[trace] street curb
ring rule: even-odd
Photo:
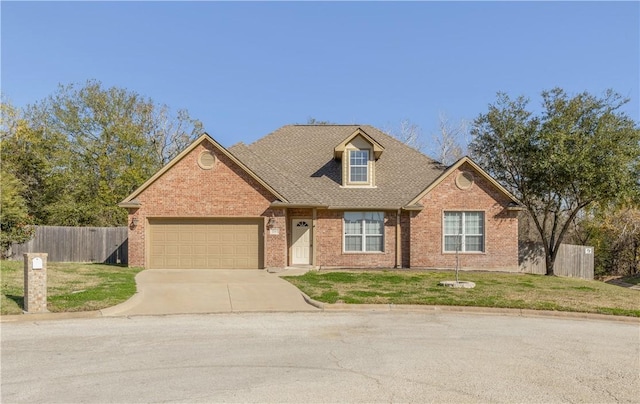
[[[569,319],[600,320],[640,324],[640,317],[620,316],[592,313],[569,312],[542,310],[467,306],[447,306],[425,305],[369,304],[348,304],[342,303],[330,304],[317,301],[302,293],[304,300],[309,304],[325,312],[411,312],[477,314],[529,317],[560,318]]]
[[[342,303],[330,304],[317,301],[300,292],[306,303],[317,308],[323,312],[384,312],[431,313],[435,314],[442,313],[475,314],[526,317],[575,319],[580,320],[595,320],[620,322],[634,324],[640,324],[640,318],[636,317],[607,315],[603,314],[522,309],[463,306],[408,305],[384,304],[348,304]],[[0,315],[0,323],[44,321],[71,319],[86,319],[110,317],[119,317],[109,310],[113,308],[108,308],[100,310],[83,312],[41,313],[14,315]],[[257,311],[235,312],[236,313],[259,313]],[[158,314],[146,316],[166,316],[166,314]],[[220,314],[218,313],[195,313],[199,314]],[[278,311],[264,311],[271,313],[278,313]]]
[[[70,312],[51,313],[53,312],[41,313],[35,313],[29,314],[29,313],[14,315],[4,315],[0,316],[0,323],[19,322],[45,321],[71,319],[82,319],[99,318],[103,316],[100,310],[94,311]]]

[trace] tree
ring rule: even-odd
[[[419,125],[412,122],[408,119],[404,119],[400,121],[398,129],[389,128],[384,131],[399,140],[403,143],[421,152],[425,147],[422,137],[422,130]]]
[[[433,144],[430,153],[436,160],[447,166],[451,165],[465,155],[463,147],[460,143],[460,139],[464,138],[468,131],[468,126],[465,121],[461,121],[454,123],[443,113],[439,113],[439,133],[433,136]]]
[[[586,92],[570,97],[560,88],[542,92],[542,111],[538,116],[527,110],[528,100],[521,96],[514,100],[500,92],[495,103],[489,105],[489,111],[476,119],[471,132],[473,140],[470,146],[473,157],[522,202],[529,213],[541,238],[544,248],[547,274],[552,276],[557,252],[572,222],[580,212],[596,204],[605,206],[620,200],[627,195],[637,191],[638,183],[637,171],[640,160],[640,132],[636,123],[620,110],[627,101],[610,89],[600,98]]]
[[[334,123],[329,121],[319,120],[313,117],[308,117],[307,120],[306,124],[309,125],[333,125]]]
[[[61,169],[54,170],[53,165],[58,159],[59,153],[67,149],[66,140],[56,134],[45,135],[42,131],[31,128],[20,112],[13,107],[8,101],[4,100],[0,105],[2,109],[2,123],[0,133],[2,168],[7,172],[16,177],[22,185],[20,193],[26,204],[29,214],[33,217],[35,224],[45,224],[42,218],[46,216],[45,208],[52,198],[56,198],[60,191],[54,187],[56,177],[60,177]]]
[[[432,136],[432,142],[427,144],[424,141],[421,127],[407,119],[403,119],[400,123],[398,128],[385,128],[383,131],[409,146],[421,152],[425,153],[437,161],[447,166],[452,164],[459,159],[464,156],[464,150],[460,143],[460,139],[466,135],[467,131],[467,126],[465,122],[461,121],[456,124],[452,123],[444,113],[439,113],[439,129],[437,133]]]
[[[29,207],[39,224],[86,226],[112,226],[126,224],[126,211],[116,206],[119,202],[202,133],[202,125],[199,121],[191,119],[186,111],[179,111],[175,117],[166,105],[158,105],[134,92],[117,87],[103,88],[99,81],[90,80],[83,86],[74,85],[60,86],[53,95],[25,110],[22,120],[3,136],[3,161],[7,161],[11,171],[28,185],[25,195]],[[27,193],[35,188],[39,197]]]
[[[0,169],[0,185],[1,189],[0,196],[0,254],[4,259],[4,254],[13,243],[21,243],[29,240],[33,234],[33,229],[25,201],[21,194],[23,186],[15,176],[3,169]]]

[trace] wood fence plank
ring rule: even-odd
[[[554,267],[555,274],[559,276],[580,278],[590,280],[594,279],[594,248],[590,246],[585,246],[562,244],[559,248]],[[546,274],[546,266],[544,256],[544,252],[540,245],[529,243],[522,243],[520,246],[520,271],[525,273],[542,274]]]
[[[127,264],[128,260],[128,227],[79,227],[57,226],[36,226],[34,238],[26,243],[12,245],[10,259],[22,260],[23,253],[32,252],[48,252],[48,261],[55,262],[96,262],[116,264],[118,263]]]

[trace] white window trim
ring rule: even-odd
[[[368,149],[348,149],[347,158],[348,158],[347,163],[347,183],[357,185],[364,185],[371,184],[371,176],[370,161],[371,151]],[[351,175],[351,167],[366,167],[367,179],[366,181],[356,181],[352,180]],[[366,165],[351,165],[351,152],[366,152],[367,156]]]
[[[445,217],[445,213],[460,213],[463,215],[462,222],[462,232],[460,235],[462,239],[462,248],[457,252],[461,254],[486,254],[486,212],[483,210],[478,210],[468,209],[466,210],[447,210],[442,212],[442,254],[456,254],[455,250],[452,251],[446,250],[446,244],[445,242],[446,236],[455,236],[452,234],[446,234]],[[482,213],[483,227],[482,225],[483,233],[481,234],[466,234],[464,215],[466,213],[478,213],[476,212]],[[482,251],[465,251],[465,236],[482,236]]]
[[[385,230],[384,226],[385,220],[385,212],[381,211],[377,211],[373,212],[369,211],[349,211],[347,212],[343,212],[342,223],[343,227],[342,248],[343,253],[348,254],[380,254],[385,252]],[[344,213],[382,213],[382,233],[379,235],[368,235],[371,237],[381,237],[382,241],[382,250],[370,251],[366,251],[366,222],[363,216],[362,223],[362,234],[347,234]],[[349,236],[362,236],[362,246],[363,250],[357,251],[346,251],[346,237]]]

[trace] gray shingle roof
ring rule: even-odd
[[[444,172],[446,167],[392,137],[369,125],[287,125],[249,145],[239,143],[227,149],[256,174],[287,199],[289,203],[304,205],[327,206],[334,208],[397,209],[405,205],[415,197]],[[341,162],[334,159],[334,147],[355,132],[359,127],[386,149],[376,163],[376,188],[351,188],[341,187]]]

